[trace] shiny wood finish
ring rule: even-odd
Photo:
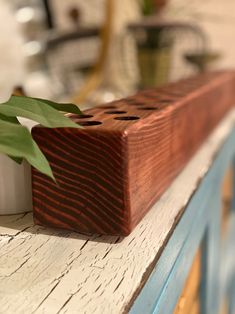
[[[83,116],[71,116],[74,120],[83,125],[84,129],[50,129],[38,127],[34,128],[33,135],[36,141],[50,162],[58,184],[54,183],[46,177],[33,169],[33,184],[34,218],[36,223],[44,225],[68,229],[86,233],[94,233],[116,235],[128,235],[146,213],[172,182],[202,143],[225,114],[233,106],[235,99],[235,72],[218,72],[205,74],[175,83],[153,90],[144,91],[136,95],[85,111]]]

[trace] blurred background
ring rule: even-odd
[[[235,0],[229,0],[168,0],[49,0],[0,0],[0,24],[1,28],[0,39],[0,69],[1,73],[0,84],[3,99],[14,89],[15,94],[24,94],[31,96],[51,99],[57,101],[71,101],[78,104],[82,108],[103,103],[135,93],[137,90],[154,87],[210,69],[231,68],[235,67]]]

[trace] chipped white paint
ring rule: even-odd
[[[67,313],[92,314],[96,313],[109,314],[122,313],[138,287],[146,270],[155,258],[165,239],[172,227],[176,216],[189,199],[196,187],[198,180],[207,172],[215,153],[221,146],[224,140],[232,130],[235,117],[235,112],[231,112],[217,128],[182,172],[167,191],[140,223],[130,236],[123,239],[117,237],[97,236],[88,237],[78,234],[55,230],[51,230],[33,225],[31,214],[4,217],[0,217],[0,313],[8,314],[17,313]]]

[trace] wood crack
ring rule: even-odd
[[[123,277],[118,284],[114,290],[113,293],[117,291],[117,290],[120,286],[124,279],[124,277]]]
[[[26,231],[26,230],[31,228],[33,226],[31,225],[27,227],[26,227],[18,232],[14,235],[13,235],[11,239],[9,239],[8,243],[9,243],[20,234]]]
[[[55,289],[58,285],[60,282],[57,282],[44,298],[37,307],[32,313],[32,314],[35,313],[36,313],[36,312],[47,299],[50,295]]]
[[[75,291],[75,292],[70,295],[70,296],[62,306],[56,314],[59,314],[71,300],[82,288],[80,286],[80,288]],[[85,296],[84,294],[83,298]]]
[[[80,249],[81,252],[87,244],[88,244],[89,240],[89,239],[85,241],[85,242]]]
[[[13,272],[8,275],[0,275],[0,278],[8,278],[12,276],[13,275],[26,264],[31,257],[28,258],[18,267]]]
[[[67,266],[65,270],[63,271],[61,275],[54,279],[51,283],[52,285],[55,281],[56,282],[55,284],[49,292],[43,299],[34,311],[33,313],[35,313],[43,304],[49,297],[60,283],[63,278],[66,274],[68,274],[71,269],[72,265],[78,258],[81,254],[80,252],[71,262],[66,265]],[[80,287],[78,291],[81,289]],[[73,295],[72,293],[71,298]],[[65,303],[64,307],[66,305]],[[85,246],[84,244],[83,247]],[[88,242],[87,240],[86,242]],[[58,311],[57,313],[59,313]],[[76,292],[77,294],[77,291]]]

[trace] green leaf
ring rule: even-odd
[[[11,156],[14,158],[24,158],[33,166],[41,172],[45,174],[55,180],[52,171],[48,162],[43,154],[37,145],[34,141],[29,131],[26,127],[12,123],[0,120],[0,152]]]
[[[2,114],[0,114],[0,120],[1,120],[13,123],[19,124],[19,122],[17,118],[15,117],[9,117]]]
[[[9,101],[3,104],[0,104],[0,114],[9,117],[14,117],[18,116],[27,118],[37,122],[46,127],[51,128],[69,127],[74,128],[80,128],[80,126],[53,108],[41,101],[30,98],[18,96],[12,96]]]
[[[153,0],[142,0],[142,10],[144,15],[150,15],[150,14],[154,13],[154,5]]]
[[[56,103],[49,100],[42,99],[38,98],[30,98],[38,101],[39,101],[46,104],[59,111],[70,113],[81,115],[82,113],[77,105],[70,103]]]
[[[76,105],[70,104],[58,104],[48,100],[19,96],[12,96],[9,101],[3,104],[0,104],[0,152],[8,155],[13,160],[20,164],[21,164],[24,158],[33,166],[43,173],[55,180],[52,171],[48,162],[32,137],[28,129],[20,125],[17,116],[27,118],[35,121],[47,127],[52,128],[66,127],[79,128],[80,126],[59,112],[59,111],[68,112],[76,114],[81,114],[80,110]]]
[[[43,173],[51,178],[56,182],[56,181],[49,163],[46,158],[41,151],[38,146],[36,142],[32,139],[34,152],[35,153],[33,156],[29,156],[26,158],[29,163],[42,173]]]
[[[19,164],[22,164],[23,160],[24,159],[19,157],[7,156],[10,158],[14,161]]]

